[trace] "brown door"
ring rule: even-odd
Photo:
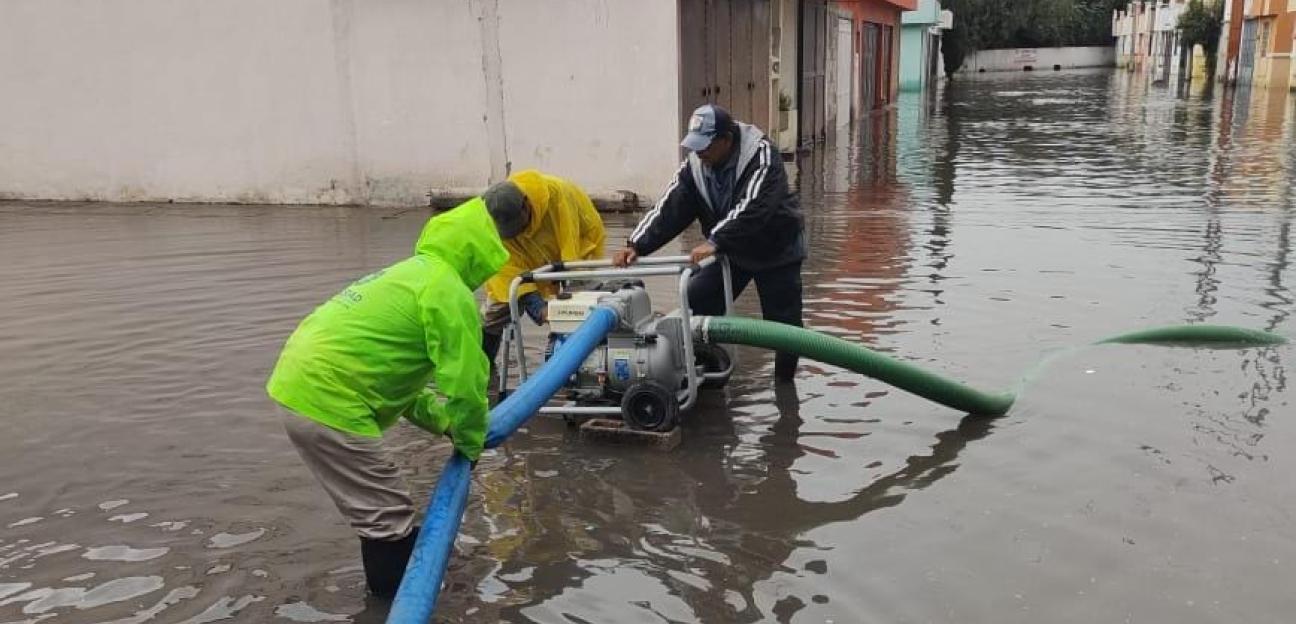
[[[681,131],[687,128],[688,119],[692,111],[703,104],[711,102],[714,81],[711,76],[713,66],[707,33],[707,0],[681,0],[679,6],[681,59],[680,70],[680,99]]]
[[[751,104],[748,119],[768,133],[774,132],[775,119],[771,111],[778,110],[772,103],[773,96],[770,84],[771,58],[777,55],[779,42],[773,39],[771,28],[771,9],[769,0],[755,0],[750,3],[751,9],[750,21],[752,36],[752,51],[749,63],[751,70],[748,88],[751,94]]]
[[[769,84],[771,37],[769,11],[769,0],[679,0],[681,60],[680,84],[682,128],[686,127],[689,115],[696,107],[706,103],[718,104],[728,109],[735,118],[754,124],[768,130],[770,121]]]
[[[812,148],[815,144],[823,142],[826,136],[826,103],[825,98],[826,76],[826,57],[828,14],[826,0],[802,0],[799,29],[800,55],[799,126],[800,143],[802,148]]]
[[[876,24],[866,22],[862,24],[861,69],[860,83],[863,91],[862,101],[865,112],[874,110],[877,106],[878,62],[879,28]]]
[[[878,87],[879,98],[878,103],[878,109],[887,105],[891,102],[892,66],[892,59],[894,47],[894,42],[893,38],[894,28],[888,25],[881,25],[880,51],[878,56],[881,64],[879,75],[881,81]]]
[[[731,5],[734,0],[706,0],[708,11],[706,18],[706,26],[712,72],[712,95],[711,102],[730,109],[734,94],[731,86],[732,72],[732,33],[733,29]]]
[[[729,56],[730,70],[729,88],[730,88],[729,102],[726,106],[735,117],[752,123],[751,111],[754,83],[752,57],[756,51],[753,44],[752,9],[754,3],[750,0],[729,0],[730,22],[730,52]],[[760,49],[764,50],[763,44]]]

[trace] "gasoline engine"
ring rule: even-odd
[[[559,394],[581,406],[620,406],[623,419],[632,428],[651,431],[666,431],[674,427],[690,389],[687,365],[698,367],[694,378],[700,388],[724,386],[731,371],[729,354],[721,347],[693,341],[692,332],[678,310],[664,315],[653,312],[648,292],[641,281],[629,280],[603,283],[591,289],[564,293],[549,303],[548,312],[550,331],[545,356],[547,360],[584,321],[596,305],[609,305],[619,309],[621,322],[568,379]],[[688,350],[693,351],[693,362],[688,361]]]

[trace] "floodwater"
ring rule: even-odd
[[[1000,420],[968,418],[836,368],[805,365],[794,388],[773,388],[770,355],[745,349],[730,388],[706,397],[684,428],[684,445],[670,453],[584,445],[560,421],[540,420],[481,462],[438,616],[446,622],[1284,622],[1296,608],[1296,412],[1286,370],[1294,347],[1224,350],[1116,346],[1069,350],[1116,332],[1157,324],[1200,322],[1237,324],[1292,335],[1296,122],[1290,101],[1259,91],[1208,97],[1145,84],[1123,74],[1100,72],[987,77],[902,101],[897,113],[867,120],[799,167],[813,255],[805,269],[808,324],[989,389],[1024,387],[1018,406]],[[301,316],[353,278],[406,255],[427,212],[344,208],[3,204],[0,221],[0,622],[381,622],[385,608],[365,600],[356,542],[290,447],[261,387],[280,345]],[[432,485],[449,447],[404,426],[388,436],[421,494]],[[610,216],[612,241],[623,239],[630,221]]]

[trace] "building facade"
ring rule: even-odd
[[[935,81],[940,74],[941,56],[940,48],[942,30],[952,29],[953,15],[949,10],[942,10],[939,0],[920,0],[916,9],[902,14],[902,23],[899,88],[903,91],[920,91]]]
[[[1296,64],[1292,64],[1292,55],[1296,45],[1296,2],[1289,0],[1221,0],[1227,3],[1224,11],[1225,21],[1219,53],[1220,80],[1229,84],[1248,85],[1279,89],[1296,89]]]
[[[571,179],[597,196],[630,192],[649,202],[661,191],[681,157],[678,142],[691,110],[704,102],[718,103],[770,133],[787,152],[822,143],[827,129],[894,103],[898,79],[901,13],[916,8],[918,0],[469,0],[450,2],[411,0],[280,0],[269,5],[253,0],[104,0],[87,5],[75,0],[11,0],[0,3],[0,82],[8,88],[0,103],[0,199],[417,205],[429,195],[472,194],[520,169],[539,168]]]
[[[1242,46],[1242,52],[1249,60],[1249,77],[1246,71],[1247,67],[1239,66],[1238,81],[1250,83],[1257,86],[1287,90],[1291,84],[1293,37],[1293,27],[1296,23],[1296,6],[1289,7],[1289,0],[1253,0],[1245,3]]]
[[[899,30],[902,12],[916,7],[918,0],[800,0],[800,77],[797,101],[799,124],[798,144],[804,150],[823,143],[837,127],[847,126],[856,118],[887,107],[894,103],[898,87],[900,54]]]

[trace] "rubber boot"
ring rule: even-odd
[[[488,406],[492,408],[505,398],[500,392],[500,384],[496,362],[497,356],[502,343],[502,334],[496,334],[483,331],[482,344],[483,350],[489,360],[490,368],[487,389]]]
[[[375,596],[389,599],[395,596],[399,586],[419,532],[417,525],[406,537],[396,540],[380,540],[361,538],[361,552],[368,590]]]
[[[778,352],[775,357],[774,377],[776,382],[785,382],[794,380],[800,357],[792,353]]]
[[[482,342],[483,351],[491,363],[494,364],[502,342],[502,334],[492,333],[483,331]]]

